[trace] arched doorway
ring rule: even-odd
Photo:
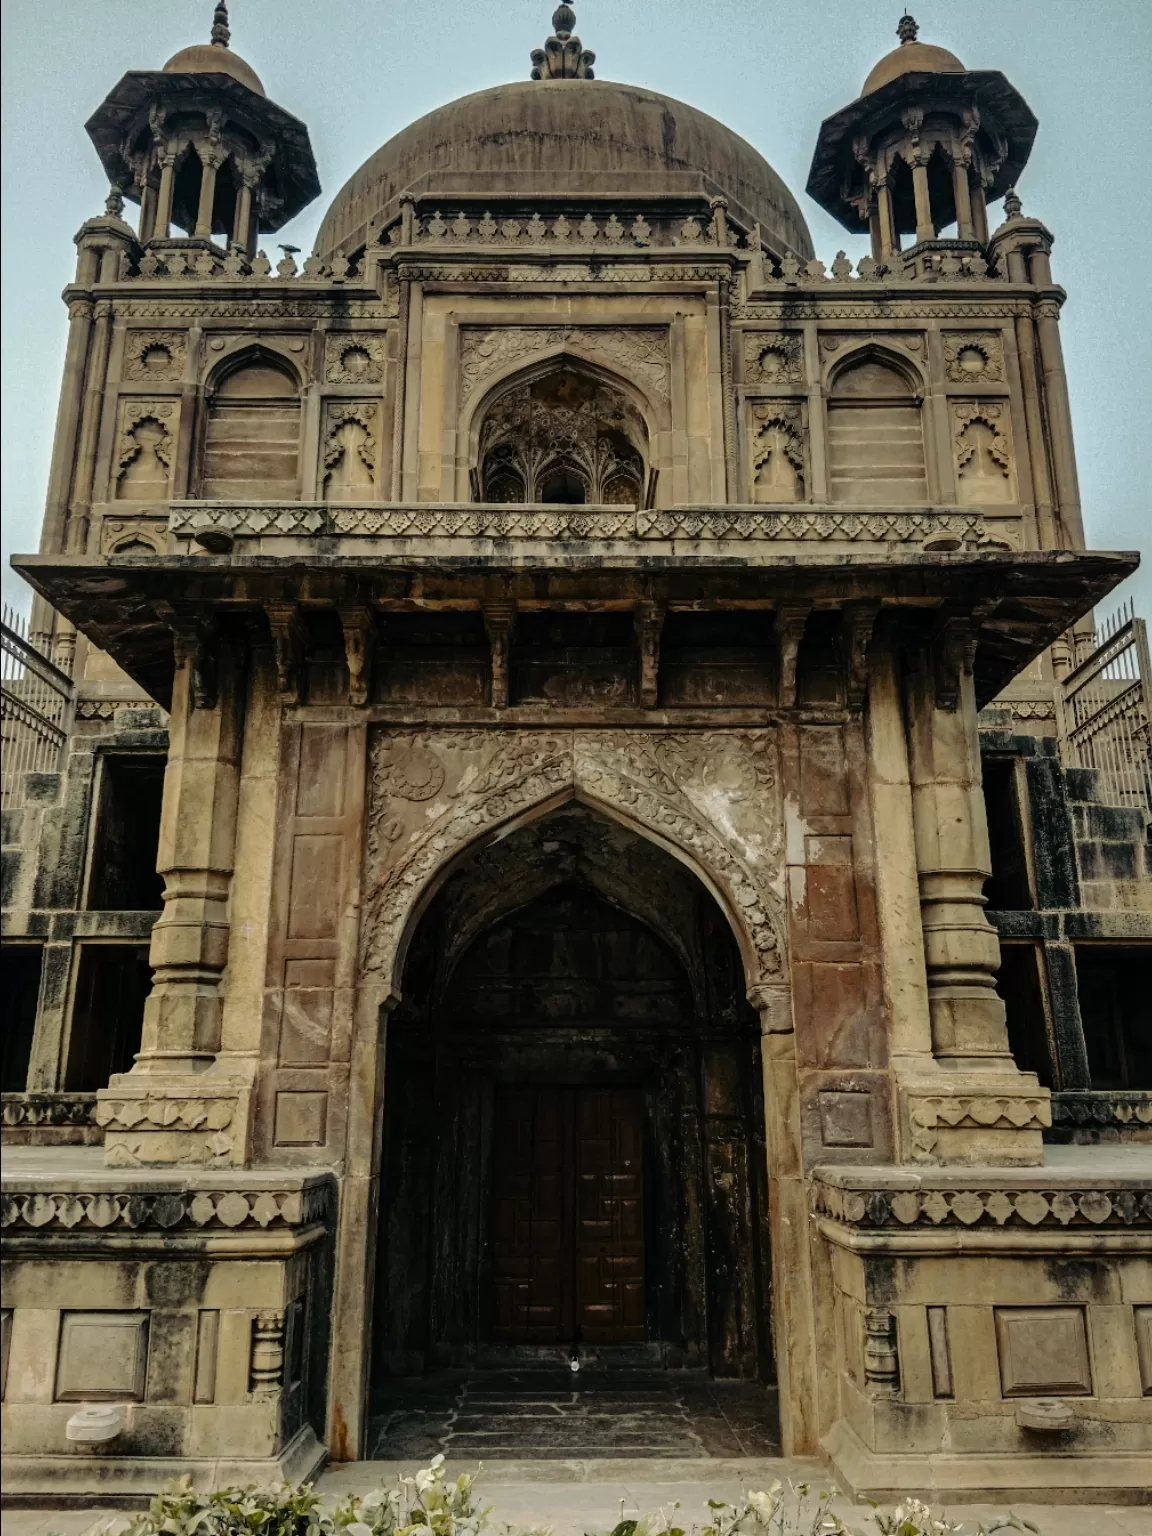
[[[388,1020],[380,1216],[374,1307],[372,1384],[377,1410],[394,1380],[461,1370],[567,1366],[571,1356],[590,1373],[607,1364],[653,1372],[681,1371],[750,1383],[772,1381],[767,1187],[758,1017],[746,1001],[743,964],[727,919],[698,878],[663,849],[579,802],[571,802],[468,858],[450,876],[421,919],[408,950],[400,1004]]]

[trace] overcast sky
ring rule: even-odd
[[[1003,69],[1041,121],[1037,143],[1020,187],[1026,212],[1041,217],[1055,233],[1054,272],[1070,293],[1063,323],[1088,538],[1097,547],[1139,549],[1150,566],[1123,590],[1152,618],[1152,515],[1149,508],[1152,351],[1146,290],[1152,235],[1147,175],[1147,84],[1152,55],[1152,2],[1133,0],[912,0],[922,39],[950,47],[970,68]],[[66,315],[58,294],[74,271],[73,235],[82,221],[100,211],[107,188],[83,123],[126,70],[157,68],[181,46],[209,38],[213,0],[3,0],[3,527],[5,601],[24,601],[7,555],[37,548],[64,347]],[[551,0],[232,0],[233,46],[257,69],[271,98],[308,123],[325,192],[276,238],[308,249],[329,199],[375,148],[416,117],[459,95],[528,74],[528,54],[550,31]],[[634,82],[685,100],[729,124],[764,153],[798,197],[825,262],[843,245],[854,258],[864,250],[802,193],[821,118],[856,98],[869,67],[894,44],[900,0],[576,0],[579,34],[596,55],[598,77]]]

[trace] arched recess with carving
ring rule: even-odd
[[[442,883],[478,847],[577,798],[661,846],[695,873],[729,920],[741,952],[750,996],[778,994],[773,1006],[786,1008],[780,807],[775,737],[770,730],[715,732],[706,739],[686,734],[591,731],[569,732],[394,732],[376,738],[372,753],[361,973],[384,1001],[398,998],[405,956],[414,928]],[[723,804],[727,836],[716,826],[715,811]],[[443,809],[432,815],[426,801],[439,801]]]
[[[874,506],[925,504],[929,497],[922,412],[925,389],[923,374],[911,358],[870,342],[837,356],[826,374],[829,480],[832,501]]]
[[[510,367],[467,411],[461,426],[461,440],[467,443],[466,481],[459,494],[486,501],[644,505],[650,500],[661,466],[661,438],[670,424],[669,404],[623,372],[612,371],[571,343],[547,349],[527,367]]]
[[[198,494],[205,499],[234,500],[296,500],[300,498],[301,378],[295,366],[275,350],[256,345],[231,354],[218,364],[206,381],[204,421],[198,480]]]

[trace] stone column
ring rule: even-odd
[[[890,185],[884,180],[878,187],[878,206],[881,244],[883,258],[890,258],[899,252],[898,238],[896,234]]]
[[[975,238],[969,172],[969,165],[959,156],[953,165],[954,194],[957,216],[958,234],[960,239],[967,240]]]
[[[172,214],[176,153],[172,150],[166,150],[160,158],[161,173],[154,224],[151,239],[168,239]]]
[[[237,198],[232,236],[232,243],[250,257],[253,243],[251,238],[254,179],[244,173]]]
[[[201,145],[197,148],[202,168],[198,208],[195,226],[193,233],[196,238],[211,239],[217,172],[220,162],[218,153],[213,146]]]
[[[1073,431],[1069,395],[1059,327],[1059,303],[1053,298],[1044,298],[1035,306],[1034,314],[1047,406],[1049,437],[1059,516],[1069,548],[1084,549],[1085,543],[1080,494],[1073,442]],[[1043,250],[1033,250],[1031,260],[1031,280],[1036,287],[1051,288],[1052,282],[1048,253]]]
[[[1019,1073],[1009,1050],[1004,1005],[994,987],[1000,960],[998,936],[986,918],[983,885],[991,871],[987,821],[982,792],[975,694],[972,667],[978,621],[969,615],[946,618],[930,641],[916,636],[902,650],[908,661],[904,691],[917,873],[926,970],[928,1014],[936,1076],[901,1088],[903,1134],[913,1160],[1033,1165],[1042,1161],[1041,1130],[1050,1120],[1050,1096],[1033,1074]]]
[[[931,241],[937,236],[932,217],[929,186],[926,161],[918,156],[912,168],[916,218],[916,242]]]
[[[212,643],[214,637],[197,621],[174,620],[175,674],[157,866],[165,881],[163,912],[153,931],[150,956],[155,978],[145,1008],[141,1049],[130,1072],[116,1076],[100,1094],[96,1119],[106,1127],[105,1153],[108,1164],[229,1164],[243,1155],[244,1132],[238,1128],[247,1102],[247,1085],[213,1069],[221,1036],[221,980],[230,942],[228,904],[234,857],[244,697],[244,669],[232,645]]]

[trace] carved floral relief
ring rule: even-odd
[[[670,398],[670,381],[667,327],[657,326],[630,328],[605,327],[513,326],[487,329],[464,326],[460,333],[461,402],[466,401],[479,385],[511,363],[554,348],[571,345],[605,363],[607,367],[621,369],[645,385],[653,396],[665,402]]]
[[[945,368],[949,382],[965,384],[1002,383],[1005,376],[1002,338],[997,332],[944,332]]]
[[[420,898],[437,873],[468,848],[514,818],[578,795],[600,804],[687,856],[722,894],[737,922],[749,969],[749,985],[779,978],[784,961],[782,816],[775,732],[766,729],[693,733],[597,730],[553,731],[381,730],[371,743],[363,947],[365,969],[388,985],[405,931]]]
[[[804,384],[803,339],[801,332],[748,332],[744,339],[744,383],[751,385],[800,385]]]
[[[131,330],[126,333],[123,372],[125,379],[136,381],[141,380],[172,381],[179,380],[183,375],[186,356],[186,334],[178,331],[148,330]]]
[[[325,381],[331,384],[349,384],[354,385],[377,384],[382,381],[386,347],[386,337],[376,332],[358,333],[329,333],[325,340]]]

